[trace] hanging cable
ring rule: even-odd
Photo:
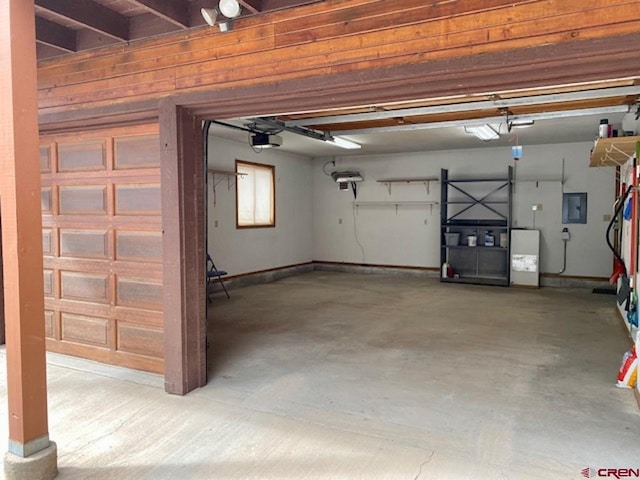
[[[354,237],[357,244],[360,248],[362,255],[362,263],[364,266],[365,262],[365,252],[364,248],[359,239],[357,231],[357,227],[356,204],[352,205],[353,221]]]
[[[614,226],[623,208],[624,208],[625,202],[634,187],[630,185],[624,194],[620,199],[615,209],[606,231],[606,242],[620,266],[623,270],[623,274],[626,275],[627,274],[626,267],[624,261],[612,243],[610,237],[610,233]]]
[[[330,172],[329,174],[326,170],[327,165],[331,164],[335,167],[336,164],[335,159],[326,162],[323,166],[323,172],[326,176],[330,176]]]

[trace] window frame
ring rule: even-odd
[[[276,228],[276,196],[275,165],[266,164],[236,159],[235,162],[235,172],[238,173],[238,165],[245,165],[251,167],[255,167],[263,169],[267,169],[271,171],[271,204],[273,209],[272,222],[268,224],[262,224],[240,225],[239,218],[239,189],[240,175],[236,180],[236,209],[235,213],[236,221],[236,229],[243,229],[266,228]]]

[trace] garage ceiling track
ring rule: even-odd
[[[365,131],[376,133],[427,128],[451,122],[501,118],[506,121],[543,119],[565,114],[595,111],[637,111],[640,94],[640,86],[638,80],[628,80],[624,82],[616,81],[611,84],[625,86],[611,86],[605,82],[588,85],[581,85],[579,90],[568,91],[568,88],[522,90],[515,92],[500,92],[488,95],[478,95],[444,98],[436,100],[386,105],[373,105],[358,109],[338,110],[281,116],[277,119],[292,127],[305,127],[327,132],[339,132],[347,134]]]

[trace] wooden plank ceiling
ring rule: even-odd
[[[204,7],[213,8],[218,6],[218,0],[35,0],[36,20],[37,53],[39,60],[116,44],[120,44],[176,32],[206,25],[199,9]],[[322,0],[238,0],[242,8],[240,18],[317,2]]]

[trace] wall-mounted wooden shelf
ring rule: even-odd
[[[421,183],[425,185],[428,195],[430,192],[430,182],[435,182],[439,181],[439,177],[427,177],[423,178],[401,178],[381,179],[377,180],[378,183],[382,183],[386,184],[389,194],[391,194],[391,187],[393,183],[400,184]]]
[[[592,152],[589,166],[594,167],[613,166],[615,167],[623,165],[626,161],[636,153],[640,140],[640,136],[628,136],[626,137],[615,137],[598,139]]]
[[[432,213],[434,204],[438,206],[439,202],[433,201],[361,201],[359,202],[354,202],[353,204],[356,209],[356,212],[359,207],[373,207],[378,206],[382,207],[389,206],[395,206],[396,214],[398,213],[398,208],[402,206],[430,206],[430,213]]]

